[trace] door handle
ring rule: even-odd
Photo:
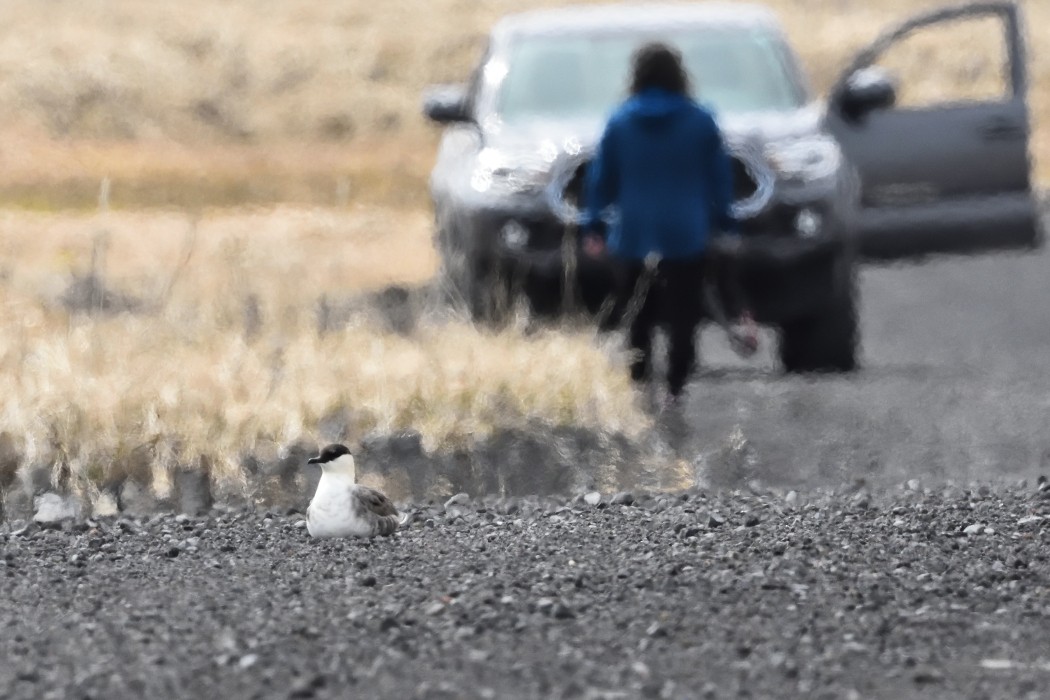
[[[979,129],[980,133],[985,140],[1014,140],[1024,138],[1027,132],[1025,127],[1015,122],[1004,119],[996,119],[983,124]]]

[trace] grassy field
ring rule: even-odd
[[[319,322],[320,303],[342,309],[364,292],[389,284],[419,284],[433,275],[432,253],[414,237],[422,225],[416,214],[369,210],[340,211],[281,207],[258,212],[213,212],[194,219],[178,213],[39,214],[9,212],[0,216],[4,263],[0,273],[0,429],[26,461],[55,464],[55,476],[80,475],[80,488],[121,479],[138,463],[130,456],[145,445],[153,450],[157,475],[207,456],[218,479],[239,479],[241,454],[273,455],[297,439],[316,440],[321,419],[343,414],[351,440],[406,428],[421,431],[426,449],[435,449],[536,420],[636,435],[645,425],[614,346],[583,331],[523,335],[520,328],[483,334],[464,321],[423,315],[415,331],[404,335],[384,328],[367,304],[335,325]]]
[[[523,336],[518,329],[487,335],[462,322],[428,324],[404,337],[360,317],[329,333],[319,333],[317,307],[391,284],[419,284],[436,272],[425,190],[438,133],[419,114],[421,92],[427,84],[463,79],[477,58],[488,26],[506,12],[561,3],[514,0],[390,0],[384,3],[259,0],[148,2],[141,0],[8,0],[0,7],[0,267],[0,431],[25,463],[42,461],[95,483],[127,468],[129,453],[150,445],[156,472],[208,456],[224,477],[241,478],[235,455],[315,435],[319,419],[340,407],[352,410],[354,435],[403,427],[420,429],[430,448],[529,417],[637,434],[648,425],[626,380],[619,349],[585,331]],[[934,3],[926,0],[772,0],[820,91],[828,86],[850,55],[887,24]],[[1026,0],[1036,130],[1033,151],[1042,183],[1050,180],[1050,94],[1050,4]],[[918,97],[950,86],[985,86],[997,68],[967,61],[974,39],[950,39],[915,47],[905,71],[942,59],[956,68],[946,81],[917,83]],[[12,481],[0,473],[0,490]]]
[[[487,28],[503,14],[528,8],[565,4],[557,0],[435,0],[424,5],[412,0],[390,0],[384,3],[257,0],[146,2],[139,0],[54,0],[44,5],[34,0],[9,0],[0,6],[0,21],[6,30],[0,42],[0,203],[43,209],[93,206],[102,178],[111,178],[113,205],[221,206],[278,201],[325,205],[354,201],[402,207],[425,206],[425,185],[437,134],[420,116],[420,95],[427,84],[464,79],[479,55]],[[767,0],[783,22],[819,93],[832,83],[852,55],[887,26],[923,8],[944,4],[936,0]],[[996,37],[940,31],[933,40],[907,49],[898,64],[906,91],[925,93],[981,84],[1000,67],[977,63],[975,49]],[[1050,181],[1050,45],[1050,5],[1040,0],[1022,0],[1029,38],[1033,115],[1037,128],[1032,148],[1042,183]]]

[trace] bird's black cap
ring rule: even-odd
[[[308,459],[308,464],[324,464],[335,460],[344,455],[351,454],[350,450],[344,445],[336,443],[328,445],[322,449],[319,456]]]

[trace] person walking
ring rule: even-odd
[[[710,244],[717,234],[735,235],[738,228],[731,211],[733,176],[725,144],[713,115],[691,97],[689,80],[678,50],[658,42],[641,46],[633,55],[629,97],[610,116],[586,176],[582,227],[584,254],[594,257],[610,256],[616,281],[616,302],[611,316],[626,323],[629,344],[634,353],[630,368],[633,381],[647,384],[652,378],[652,342],[655,329],[665,325],[668,337],[667,386],[669,403],[677,403],[696,365],[696,331],[704,313],[702,286],[708,270]]]

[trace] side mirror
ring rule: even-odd
[[[467,91],[465,86],[456,84],[457,85],[443,85],[431,87],[424,96],[423,109],[425,116],[436,123],[443,124],[472,121],[467,100]]]
[[[838,102],[844,115],[855,120],[874,110],[891,108],[896,104],[897,92],[896,83],[891,74],[879,67],[871,66],[857,71],[850,75],[840,92]]]

